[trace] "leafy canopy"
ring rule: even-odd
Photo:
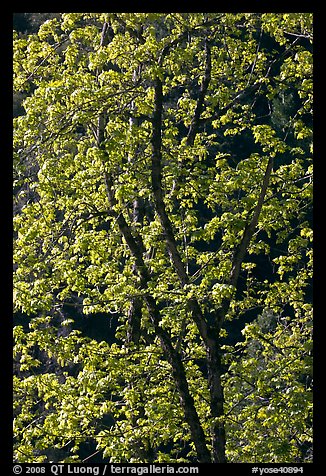
[[[206,450],[214,462],[219,460],[224,433],[228,462],[285,462],[310,461],[311,437],[311,297],[312,107],[312,14],[238,13],[66,13],[42,23],[37,33],[23,36],[14,32],[14,90],[24,94],[24,114],[14,119],[14,192],[15,262],[14,285],[15,313],[24,316],[15,327],[15,460],[21,462],[68,462],[95,461],[128,462],[191,462],[205,460]],[[111,338],[92,338],[76,326],[78,318],[96,327],[98,313],[106,316]],[[187,411],[198,417],[197,429],[191,426]]]

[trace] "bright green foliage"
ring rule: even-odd
[[[311,444],[311,266],[312,138],[312,14],[135,13],[67,13],[44,23],[37,34],[21,37],[14,33],[14,88],[27,96],[23,103],[26,113],[14,119],[15,214],[14,287],[15,311],[25,314],[26,326],[15,326],[15,460],[19,462],[80,462],[87,458],[81,449],[90,443],[99,460],[115,462],[193,462],[199,459],[180,401],[173,372],[145,301],[151,295],[160,311],[160,326],[179,353],[209,451],[213,452],[212,434],[216,419],[210,405],[210,383],[207,378],[205,344],[188,306],[195,298],[207,322],[229,303],[220,332],[213,337],[223,346],[224,421],[226,433],[226,454],[229,462],[288,462],[311,461],[310,452],[303,449]],[[156,80],[163,84],[162,141],[162,190],[176,245],[187,274],[187,282],[181,282],[155,202],[152,155]],[[75,307],[90,321],[94,313],[106,313],[108,320],[120,319],[113,344],[89,338],[74,328],[74,317],[66,310]],[[144,287],[140,266],[121,228],[121,216],[134,237],[150,278]],[[128,339],[131,304],[140,301],[141,326],[139,340]],[[242,340],[233,347],[227,343],[244,316],[252,317],[262,316],[244,327]],[[257,210],[257,222],[241,259],[237,253]],[[109,41],[101,44],[101,30],[105,22],[111,26]],[[195,119],[202,90],[205,94],[197,123]],[[104,138],[99,139],[101,117],[104,122]],[[267,187],[259,210],[265,178]],[[239,276],[233,270],[239,260]],[[273,160],[270,177],[266,171]],[[111,179],[111,193],[106,178]]]
[[[259,326],[259,322],[247,326],[244,331],[246,340],[237,345],[240,357],[231,364],[225,385],[227,405],[226,409],[226,418],[229,427],[227,432],[234,437],[229,445],[230,459],[235,462],[276,462],[311,461],[311,451],[307,452],[312,440],[312,396],[308,390],[311,385],[311,319],[310,312],[304,311],[304,316],[293,323],[286,317],[281,318],[269,332]]]

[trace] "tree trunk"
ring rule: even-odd
[[[206,348],[208,375],[208,384],[210,392],[210,404],[211,416],[213,420],[211,431],[212,437],[213,459],[214,463],[226,463],[225,448],[225,430],[223,417],[224,415],[224,394],[221,379],[222,373],[219,341],[219,337],[218,335],[208,339],[209,343]]]

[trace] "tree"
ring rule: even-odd
[[[311,314],[312,90],[312,14],[136,13],[67,13],[44,22],[35,34],[14,37],[14,82],[16,93],[28,94],[23,103],[25,113],[14,119],[15,215],[15,261],[14,292],[16,312],[24,314],[15,329],[15,459],[20,462],[108,460],[112,462],[174,462],[309,461],[311,438]],[[76,310],[85,320],[104,312],[108,323],[119,321],[111,342],[87,337],[75,325]],[[245,338],[230,344],[241,322]],[[260,329],[265,318],[276,322],[264,332]]]

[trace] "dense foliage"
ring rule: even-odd
[[[14,119],[14,207],[15,247],[14,254],[15,348],[14,403],[15,461],[20,462],[305,462],[312,460],[311,344],[312,322],[311,284],[312,274],[312,14],[238,13],[67,13],[51,17],[36,31],[25,36],[14,32],[14,93],[24,98],[20,115]]]

